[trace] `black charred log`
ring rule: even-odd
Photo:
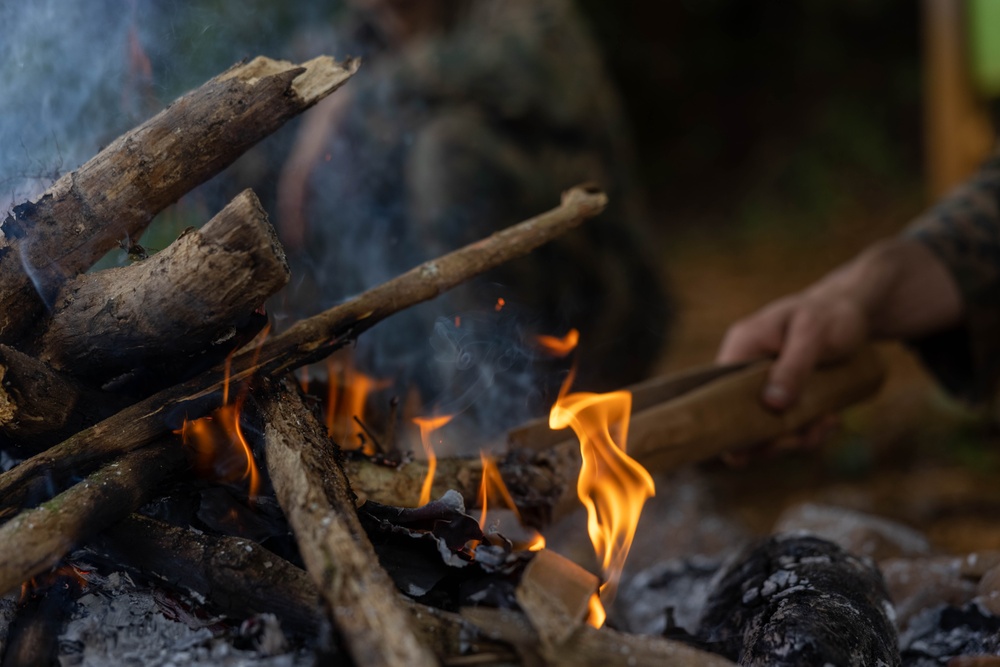
[[[828,541],[806,536],[776,536],[752,548],[722,573],[706,605],[698,635],[717,651],[744,666],[771,667],[831,664],[840,667],[857,667],[881,665],[896,667],[900,662],[896,631],[891,619],[892,609],[881,574],[871,565]]]

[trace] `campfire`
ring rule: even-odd
[[[379,430],[361,420],[367,395],[386,385],[330,358],[380,321],[546,243],[601,212],[607,198],[593,186],[570,189],[556,208],[424,264],[333,308],[270,334],[263,304],[290,280],[284,253],[254,192],[244,191],[209,221],[153,255],[135,243],[154,216],[290,119],[332,93],[358,71],[358,63],[321,57],[300,65],[260,58],[235,65],[126,134],[4,220],[0,260],[0,424],[10,468],[0,476],[0,577],[4,664],[45,664],[66,647],[112,618],[108,605],[127,598],[135,608],[169,610],[171,619],[196,630],[196,643],[219,637],[261,659],[278,654],[348,660],[360,665],[507,664],[730,664],[748,627],[769,619],[725,615],[750,600],[749,581],[763,598],[805,579],[863,582],[866,591],[849,600],[862,619],[892,635],[878,573],[826,542],[774,541],[729,572],[709,606],[706,636],[643,636],[605,625],[644,504],[656,491],[652,476],[761,442],[872,395],[884,373],[873,350],[818,372],[797,408],[778,416],[753,402],[769,362],[689,371],[602,395],[575,391],[571,373],[547,417],[512,430],[501,455],[440,456],[435,447],[453,414],[412,415],[422,445],[415,456],[393,458],[380,444],[394,439],[396,414]],[[546,548],[544,529],[584,506],[598,563],[597,574]],[[200,477],[228,483],[209,533],[183,524],[189,497],[216,498]],[[95,261],[124,241],[137,260],[129,266],[87,273]],[[575,331],[534,341],[551,356],[571,359],[578,336]],[[298,369],[326,362],[325,395]],[[120,637],[107,640],[124,651],[140,651]],[[67,618],[74,604],[92,624]],[[872,639],[871,656],[884,645]]]

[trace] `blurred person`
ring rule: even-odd
[[[1000,378],[1000,150],[967,181],[914,221],[900,236],[877,242],[803,291],[779,299],[729,327],[716,357],[720,364],[771,355],[777,357],[761,397],[764,404],[781,411],[795,403],[816,364],[848,356],[869,340],[899,339],[912,346],[946,390],[971,403],[987,403],[996,399]],[[814,445],[818,435],[815,431],[807,437]]]
[[[363,57],[359,74],[306,118],[279,182],[278,223],[299,277],[296,300],[313,311],[384,281],[411,267],[557,205],[562,190],[585,181],[597,181],[610,196],[609,209],[582,228],[443,297],[443,301],[396,316],[364,337],[374,364],[398,374],[418,365],[437,315],[460,315],[462,331],[447,323],[446,349],[479,319],[461,317],[470,311],[519,310],[517,329],[560,336],[572,326],[580,330],[579,386],[594,390],[617,388],[644,378],[662,351],[673,313],[657,257],[651,253],[649,220],[636,180],[634,157],[620,102],[595,44],[569,0],[355,0],[340,25],[348,40],[337,51]],[[490,348],[499,369],[510,363],[505,351]],[[483,333],[475,342],[504,345]]]

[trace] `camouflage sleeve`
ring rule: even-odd
[[[1000,151],[997,151],[972,178],[915,221],[905,234],[927,245],[945,265],[954,277],[962,294],[966,310],[966,317],[961,328],[911,342],[913,346],[938,379],[949,391],[970,402],[981,403],[997,397],[1000,389]]]

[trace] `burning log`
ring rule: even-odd
[[[166,249],[145,260],[129,266],[82,275],[67,282],[59,292],[53,314],[41,341],[40,359],[97,384],[141,366],[146,375],[161,376],[171,368],[191,368],[184,361],[195,355],[206,356],[216,364],[230,352],[238,329],[244,329],[248,316],[289,281],[289,271],[284,253],[258,199],[250,190],[246,190],[201,228],[184,234]]]
[[[366,665],[405,666],[438,664],[434,656],[415,634],[411,620],[399,601],[400,595],[389,577],[378,564],[378,558],[359,521],[349,483],[319,423],[296,393],[286,390],[262,400],[267,467],[279,501],[294,531],[306,568],[326,603],[328,613],[343,637],[356,663]]]
[[[186,593],[193,593],[205,600],[217,611],[239,620],[256,613],[272,613],[281,621],[283,629],[302,636],[315,637],[320,627],[319,595],[316,588],[303,571],[250,540],[233,537],[219,537],[167,524],[144,516],[133,514],[102,532],[86,545],[88,550],[123,567],[161,581]]]
[[[182,448],[174,437],[168,437],[146,447],[130,453],[92,474],[85,480],[36,508],[22,512],[0,528],[0,596],[12,590],[24,581],[53,567],[74,547],[129,514],[151,498],[159,482],[172,472],[181,468],[185,461]]]
[[[123,239],[137,239],[155,215],[191,189],[218,173],[253,145],[342,85],[357,70],[358,61],[348,61],[342,66],[326,56],[298,65],[260,57],[237,65],[179,99],[151,119],[117,139],[82,167],[64,176],[36,201],[19,205],[3,223],[0,244],[0,342],[17,342],[30,328],[65,281],[86,270]]]
[[[16,455],[28,455],[50,446],[123,408],[127,403],[122,397],[85,387],[73,378],[57,371],[37,359],[5,345],[0,345],[0,430]]]
[[[884,368],[874,348],[867,348],[851,359],[819,369],[808,382],[801,402],[787,413],[777,414],[760,405],[758,397],[771,362],[761,362],[742,368],[706,368],[648,382],[636,387],[638,409],[632,412],[626,451],[654,472],[665,472],[764,441],[793,430],[822,415],[844,408],[875,393],[884,376]],[[580,507],[576,488],[582,462],[578,440],[566,440],[564,432],[551,430],[546,422],[534,422],[510,433],[511,451],[497,463],[500,474],[527,525],[540,529]],[[389,467],[363,459],[350,459],[344,465],[359,496],[387,505],[415,506],[428,471],[427,464],[415,460]],[[469,507],[475,504],[482,474],[480,459],[439,459],[431,493],[435,498],[450,487],[461,493]]]
[[[90,470],[102,461],[152,442],[165,432],[179,428],[185,418],[200,418],[221,404],[225,383],[247,381],[256,375],[278,375],[323,358],[381,320],[401,310],[434,297],[463,282],[558,237],[598,213],[606,204],[605,194],[577,188],[564,193],[562,204],[557,208],[415,268],[340,305],[302,321],[264,343],[260,349],[243,350],[232,359],[231,374],[219,366],[184,383],[168,388],[78,433],[52,448],[28,459],[0,476],[0,519],[22,507],[32,494],[44,489],[49,475],[59,481]]]

